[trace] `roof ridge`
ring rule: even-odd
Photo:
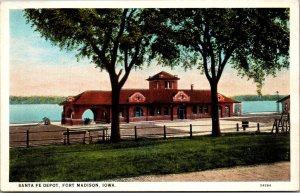
[[[159,71],[161,72],[154,74],[156,75],[150,76],[148,77],[150,78],[145,79],[149,81],[152,80],[168,79],[179,80],[180,78],[179,79],[177,75],[174,75],[170,73],[163,71]],[[164,77],[159,75],[163,74],[168,77],[169,78],[166,78]]]

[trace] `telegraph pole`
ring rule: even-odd
[[[278,103],[279,99],[279,91],[276,91],[277,97],[277,111],[279,114],[279,101]]]

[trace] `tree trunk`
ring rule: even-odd
[[[219,119],[218,104],[218,94],[217,87],[218,83],[214,81],[213,80],[210,84],[211,88],[211,108],[212,126],[212,135],[213,137],[217,137],[221,135]]]
[[[111,120],[111,140],[112,142],[116,142],[120,141],[120,134],[119,117],[119,107],[120,89],[117,83],[114,87],[112,82],[112,98],[111,115],[112,115]]]

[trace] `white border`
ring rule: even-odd
[[[137,1],[123,1],[118,0],[114,1],[87,1],[83,2],[75,1],[45,1],[41,2],[33,1],[22,2],[18,1],[12,2],[2,2],[1,5],[1,96],[1,190],[4,191],[225,191],[284,191],[299,190],[299,96],[299,2],[296,0],[273,0],[267,1],[255,0],[251,1],[247,0],[199,0],[153,1],[147,1],[143,0]],[[271,187],[263,188],[259,185],[265,183],[263,182],[169,182],[114,182],[116,187],[112,188],[100,187],[96,188],[45,188],[42,186],[54,183],[30,183],[36,186],[40,185],[43,187],[27,188],[22,188],[17,185],[20,183],[9,183],[9,174],[8,170],[9,166],[8,158],[9,154],[8,150],[9,128],[8,120],[9,104],[9,29],[9,9],[38,8],[64,8],[71,7],[76,8],[87,7],[92,8],[96,7],[109,8],[137,7],[142,8],[154,8],[158,7],[167,8],[224,8],[234,8],[249,7],[253,8],[262,7],[290,7],[291,40],[290,44],[291,48],[290,54],[291,58],[290,63],[290,76],[291,106],[291,121],[292,125],[291,134],[291,182],[265,182],[271,184]],[[99,182],[97,185],[102,186],[103,182]]]

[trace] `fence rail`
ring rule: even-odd
[[[32,131],[27,130],[20,132],[10,132],[10,147],[24,147],[37,146],[57,144],[61,144],[68,145],[72,143],[80,143],[84,144],[89,143],[95,143],[104,142],[111,139],[108,133],[109,129],[102,127],[100,128],[92,128],[68,129],[68,128],[60,130]],[[121,139],[126,140],[136,140],[143,138],[160,138],[164,139],[178,137],[187,137],[192,138],[195,136],[207,134],[211,133],[211,129],[207,130],[200,130],[201,128],[206,127],[212,125],[194,125],[191,124],[183,126],[165,126],[167,125],[159,126],[148,126],[150,127],[142,126],[134,126],[130,128],[120,128],[121,135]],[[226,132],[245,132],[251,130],[251,131],[260,132],[263,126],[258,123],[255,125],[241,125],[237,124],[231,124],[233,127],[221,129],[221,131]]]

